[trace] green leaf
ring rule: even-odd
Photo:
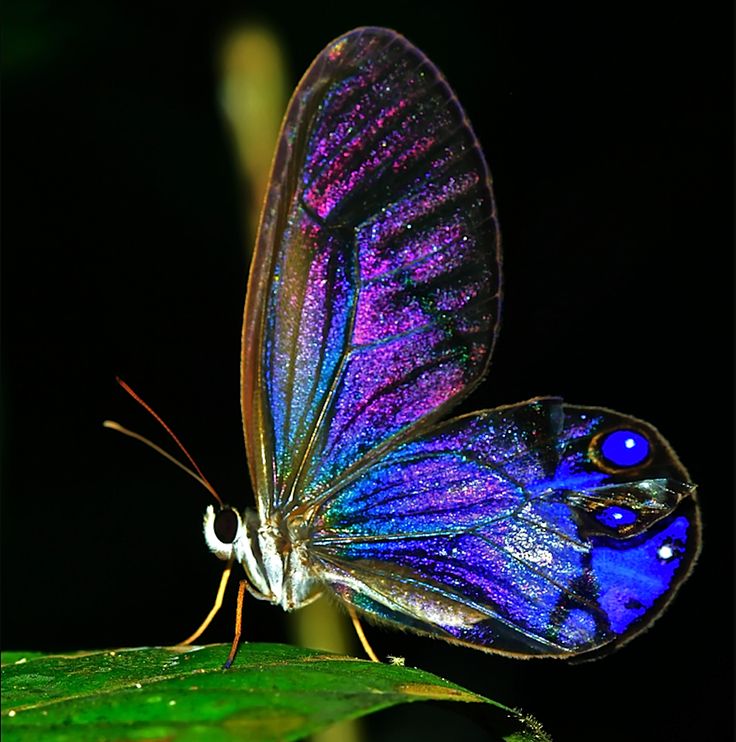
[[[423,671],[391,664],[382,664],[288,646],[269,644],[243,644],[231,670],[221,670],[228,650],[225,645],[179,648],[146,648],[59,655],[11,652],[2,654],[2,733],[5,740],[83,741],[88,740],[205,740],[214,742],[244,738],[252,742],[272,740],[295,740],[343,721],[406,702],[436,700],[481,704],[495,707],[495,714],[512,730],[506,740],[543,740],[547,738],[534,721],[511,709]]]

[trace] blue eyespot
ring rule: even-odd
[[[597,520],[607,527],[614,529],[631,525],[636,521],[637,517],[635,513],[629,509],[616,506],[609,506],[596,515]]]
[[[631,467],[639,465],[648,458],[651,448],[649,441],[641,434],[632,430],[623,429],[614,431],[604,437],[600,445],[600,451],[603,457],[615,467]]]

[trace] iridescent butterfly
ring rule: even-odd
[[[219,558],[243,564],[250,593],[290,611],[304,605],[319,591],[329,592],[358,614],[422,634],[492,652],[526,656],[591,656],[619,645],[647,627],[661,613],[693,566],[701,540],[695,487],[667,442],[649,423],[602,408],[570,406],[555,398],[542,398],[437,422],[479,383],[487,369],[498,328],[500,308],[500,239],[487,164],[463,109],[435,65],[396,32],[363,27],[334,40],[317,56],[293,95],[282,126],[249,279],[242,342],[242,410],[249,467],[258,509],[209,508],[205,518],[205,540]]]

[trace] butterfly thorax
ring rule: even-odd
[[[205,538],[210,549],[220,559],[238,561],[243,567],[250,583],[249,590],[255,597],[280,605],[288,611],[298,608],[309,602],[317,582],[309,569],[307,545],[304,528],[277,514],[263,521],[255,510],[246,508],[242,516],[232,508],[226,507],[216,513],[211,505],[205,514],[204,525]]]

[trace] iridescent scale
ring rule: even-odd
[[[664,439],[648,424],[604,409],[571,407],[553,398],[470,414],[437,426],[438,419],[474,387],[486,371],[498,327],[500,304],[500,259],[498,230],[487,165],[466,116],[441,74],[423,54],[393,31],[364,27],[335,40],[317,57],[294,93],[282,129],[249,282],[243,337],[243,413],[249,464],[257,496],[258,519],[268,540],[247,553],[265,596],[282,592],[274,580],[312,580],[370,617],[480,649],[529,655],[565,656],[615,646],[654,620],[689,571],[699,549],[699,522],[693,484]],[[288,572],[292,552],[299,555],[299,572]]]
[[[649,464],[644,479],[632,482],[632,471],[601,472],[592,460],[591,443],[598,430],[630,423],[630,419],[605,410],[568,407],[555,399],[541,399],[519,405],[473,414],[447,423],[397,447],[321,506],[310,550],[329,579],[339,584],[341,572],[348,572],[357,580],[339,591],[344,599],[394,622],[404,613],[415,629],[498,650],[520,653],[561,654],[591,650],[627,632],[668,592],[688,560],[662,548],[675,541],[683,547],[694,539],[692,486],[682,481],[686,472],[665,454]],[[664,453],[666,444],[653,428],[639,421],[638,428]],[[372,596],[377,584],[390,603]]]
[[[487,366],[499,313],[498,236],[487,166],[461,108],[439,73],[423,55],[395,33],[366,28],[339,39],[317,58],[294,94],[283,128],[262,223],[247,305],[244,356],[246,434],[259,497],[266,497],[271,510],[313,498],[421,422],[438,416],[479,380]]]

